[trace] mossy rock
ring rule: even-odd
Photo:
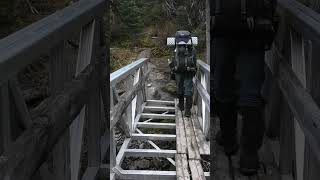
[[[162,87],[162,90],[173,95],[177,94],[176,93],[176,85],[174,81],[170,81],[170,82],[165,85],[167,86]]]

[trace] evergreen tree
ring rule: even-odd
[[[139,11],[139,9],[136,3],[136,0],[120,0],[118,3],[118,7],[117,9],[119,14],[118,15],[121,21],[121,27],[123,32],[130,36],[138,33],[142,30],[143,26],[143,21],[142,23],[141,15]]]

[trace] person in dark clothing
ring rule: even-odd
[[[269,48],[272,42],[275,32],[273,18],[273,11],[276,2],[272,0],[265,0],[257,1],[253,0],[229,1],[216,0],[210,2],[212,23],[211,24],[212,46],[211,63],[213,67],[213,73],[211,77],[212,82],[213,102],[214,111],[220,120],[220,132],[217,138],[218,143],[222,145],[227,156],[235,154],[238,150],[239,146],[237,142],[237,112],[241,113],[243,122],[240,146],[240,172],[246,175],[256,174],[259,164],[258,151],[262,143],[264,132],[264,123],[263,119],[264,101],[261,94],[261,91],[264,80],[264,58],[265,50]]]
[[[177,89],[177,94],[179,101],[178,106],[181,111],[185,110],[185,116],[190,118],[191,114],[192,101],[193,89],[193,83],[192,79],[196,73],[196,54],[192,42],[189,44],[187,43],[191,41],[191,36],[190,32],[186,31],[177,31],[175,38],[176,38],[176,45],[175,54],[172,58],[171,62],[169,65],[175,74],[176,85]],[[186,98],[186,102],[184,104],[184,98]]]

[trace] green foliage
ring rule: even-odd
[[[113,9],[116,15],[120,20],[120,30],[119,35],[124,36],[127,38],[132,38],[136,35],[141,31],[143,27],[143,23],[141,18],[141,14],[137,5],[136,0],[116,0],[113,5]]]

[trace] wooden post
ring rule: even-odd
[[[294,121],[293,116],[288,105],[282,97],[281,100],[282,98],[280,109],[280,129],[281,127],[280,136],[280,149],[279,162],[279,166],[280,174],[290,176],[293,172],[292,165],[295,158],[294,149]]]
[[[131,132],[132,130],[132,126],[133,128],[132,124],[133,120],[132,116],[133,112],[132,109],[133,111],[133,100],[127,108],[126,113],[125,117],[126,115],[126,121],[125,121],[128,125]],[[133,78],[130,74],[127,78],[127,80],[125,82],[126,86],[125,84],[126,91],[130,91],[130,88],[131,90],[133,86],[134,76]]]
[[[64,84],[67,80],[66,65],[64,57],[64,42],[62,42],[52,49],[50,56],[50,72],[49,76],[50,80],[49,84],[50,88],[51,98],[55,98],[57,94],[63,90]],[[69,141],[69,134],[65,133],[58,143],[55,146],[52,152],[53,160],[53,173],[56,178],[63,180],[70,180],[70,168],[69,170],[70,165],[69,156],[70,158],[69,150],[70,146]]]
[[[292,30],[290,31],[291,53],[291,60],[292,68],[298,78],[304,87],[306,87],[306,77],[305,66],[304,49],[303,40],[301,36]],[[296,162],[296,176],[297,180],[303,180],[304,159],[305,149],[305,136],[296,118],[294,118],[295,140]]]
[[[8,86],[8,82],[5,82],[0,85],[0,129],[0,154],[8,148],[11,143],[11,134],[10,107],[9,91]]]
[[[307,88],[310,93],[315,100],[319,107],[320,103],[320,81],[319,76],[320,78],[320,72],[318,69],[320,66],[318,59],[320,55],[319,50],[319,46],[320,45],[315,42],[309,41],[305,41],[305,56],[306,62],[307,84]],[[315,152],[311,149],[310,145],[307,141],[306,143],[305,150],[305,161],[304,176],[304,180],[315,180],[319,178],[320,176],[320,163],[317,159],[315,155]]]
[[[94,33],[93,37],[93,42],[90,42],[93,47],[92,50],[91,63],[96,64],[95,69],[96,69],[91,77],[91,86],[90,95],[87,107],[88,111],[87,110],[88,138],[88,168],[93,167],[100,167],[101,161],[101,149],[100,145],[101,133],[101,115],[102,117],[101,108],[101,98],[99,86],[99,79],[98,74],[99,76],[98,69],[100,64],[98,60],[99,56],[98,56],[97,52],[99,52],[99,38],[100,32],[99,34],[101,22],[100,20],[95,22],[93,28]]]
[[[211,44],[210,30],[211,26],[210,28],[211,23],[210,25],[211,20],[210,11],[210,0],[206,0],[206,60],[207,64],[211,65],[210,60],[210,58]]]
[[[85,116],[86,111],[86,107],[83,107],[79,115],[70,126],[70,146],[71,158],[70,162],[71,172],[71,180],[79,180],[80,161],[82,150],[82,144],[84,132]],[[80,39],[80,43],[77,62],[75,75],[77,76],[90,62],[93,56],[93,50],[94,38],[95,26],[96,22],[94,21],[83,27],[81,32]]]

